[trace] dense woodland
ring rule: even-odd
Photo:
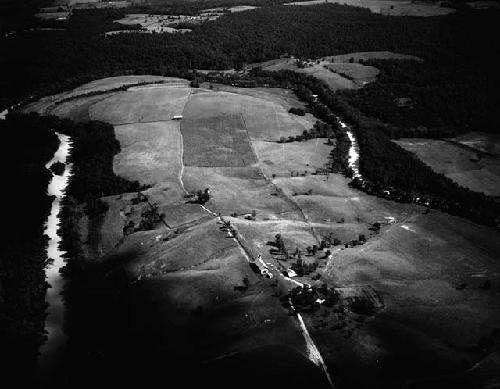
[[[47,194],[47,186],[51,178],[51,173],[44,167],[52,158],[59,145],[59,140],[46,121],[32,115],[12,117],[0,122],[0,130],[3,140],[1,144],[0,160],[3,167],[4,190],[5,194],[2,215],[5,220],[0,249],[0,340],[2,356],[8,356],[9,364],[1,366],[5,372],[11,371],[13,367],[21,365],[30,369],[34,367],[37,350],[43,339],[44,321],[46,305],[45,296],[47,286],[44,269],[48,260],[46,253],[47,239],[44,234],[44,224],[50,211],[52,200]]]
[[[365,63],[378,68],[381,72],[376,82],[366,85],[363,89],[339,92],[342,98],[369,116],[398,127],[399,131],[388,134],[392,137],[446,137],[469,131],[499,132],[500,126],[500,119],[496,111],[500,104],[498,92],[499,82],[488,75],[494,73],[494,69],[488,69],[487,72],[473,70],[473,64],[469,68],[457,65],[454,61],[445,61],[438,63],[431,60],[420,62],[409,60],[370,60]],[[486,60],[483,67],[496,67],[495,63]]]

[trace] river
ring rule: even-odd
[[[353,173],[352,178],[356,178],[363,179],[359,171],[359,147],[357,141],[353,132],[351,128],[345,123],[339,119],[339,122],[342,128],[346,130],[346,133],[351,143],[348,154],[348,166],[352,169]]]
[[[46,300],[49,305],[45,325],[47,333],[47,339],[40,349],[37,364],[38,382],[43,386],[51,377],[62,353],[66,340],[66,336],[63,329],[64,325],[65,307],[62,294],[65,282],[60,272],[65,263],[64,255],[59,246],[61,239],[57,233],[60,220],[61,203],[71,174],[71,164],[67,163],[71,148],[71,140],[69,136],[57,133],[60,141],[60,145],[54,156],[46,165],[47,170],[57,161],[66,164],[62,175],[54,174],[48,186],[48,194],[55,197],[53,201],[51,211],[45,226],[45,233],[49,238],[47,253],[48,257],[53,261],[46,269],[46,280],[51,286],[47,291]]]

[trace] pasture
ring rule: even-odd
[[[490,154],[474,148],[475,145],[488,145],[489,150],[494,150],[499,144],[493,145],[482,138],[469,138],[462,136],[462,142],[451,142],[444,140],[439,140],[419,139],[415,138],[409,139],[400,139],[395,142],[404,148],[414,153],[424,162],[436,171],[443,174],[462,186],[478,192],[482,192],[488,195],[495,196],[500,196],[500,167],[498,154],[496,155]]]
[[[317,138],[301,142],[280,143],[256,140],[252,142],[254,148],[259,161],[260,166],[263,172],[267,177],[278,176],[284,176],[308,174],[314,173],[319,169],[325,168],[328,162],[328,156],[333,147],[326,144],[327,139],[321,138]]]
[[[481,342],[493,335],[500,319],[498,310],[492,308],[499,296],[498,288],[490,290],[481,289],[486,279],[497,285],[500,280],[500,265],[495,257],[500,248],[496,231],[436,211],[426,215],[416,215],[389,226],[382,231],[380,237],[362,246],[343,250],[335,254],[324,273],[324,278],[343,286],[375,285],[377,291],[384,301],[385,307],[381,313],[363,326],[356,325],[356,314],[347,320],[345,329],[332,332],[315,326],[315,334],[322,339],[326,358],[337,361],[341,367],[343,380],[357,387],[368,387],[377,377],[371,373],[377,371],[378,379],[389,376],[397,382],[423,371],[425,376],[443,376],[443,385],[447,386],[445,375],[459,371],[473,364],[482,355]],[[360,359],[367,370],[367,376],[362,378],[350,376],[352,367],[359,364]]]
[[[114,131],[121,146],[121,152],[115,156],[114,169],[117,174],[131,180],[136,180],[145,185],[155,185],[163,188],[167,185],[175,188],[179,192],[179,177],[181,170],[181,139],[178,122],[166,121],[167,122],[138,123],[116,126]]]
[[[126,86],[131,86],[147,83],[168,83],[168,85],[174,85],[180,83],[187,84],[186,81],[178,78],[146,75],[138,75],[136,76],[127,76],[113,77],[96,80],[80,86],[72,90],[49,96],[44,97],[37,101],[29,104],[23,108],[23,112],[36,112],[42,115],[52,114],[53,110],[55,115],[65,117],[82,117],[87,119],[88,115],[88,109],[75,115],[68,114],[73,110],[78,111],[77,106],[89,106],[106,96],[105,92]]]
[[[242,214],[250,214],[254,209],[261,217],[270,219],[287,218],[294,220],[300,220],[301,216],[296,207],[277,193],[276,188],[263,178],[262,174],[258,168],[208,168],[186,167],[184,171],[184,182],[187,189],[192,192],[209,187],[211,194],[211,198],[207,205],[213,212],[229,215],[233,213]]]
[[[111,123],[115,125],[171,120],[175,115],[181,115],[190,93],[190,89],[186,87],[172,87],[167,85],[162,87],[142,87],[116,93],[112,96],[90,107],[89,113],[92,120],[99,120]]]

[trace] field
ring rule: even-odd
[[[87,287],[104,308],[102,321],[116,322],[113,295],[124,305],[122,325],[92,330],[97,324],[82,323],[86,337],[98,331],[110,346],[104,360],[127,366],[139,376],[153,380],[164,373],[158,360],[182,372],[196,367],[207,381],[219,382],[222,376],[245,387],[255,386],[264,378],[277,381],[280,373],[291,388],[313,383],[317,387],[329,387],[323,370],[315,363],[301,322],[279,298],[300,283],[337,288],[340,301],[333,309],[319,303],[316,309],[302,311],[302,318],[337,388],[426,387],[411,377],[428,377],[446,387],[454,377],[470,377],[470,368],[500,346],[497,333],[500,272],[498,231],[419,206],[386,201],[352,189],[344,176],[325,172],[332,146],[323,139],[278,144],[279,138],[300,134],[311,127],[316,119],[310,114],[300,117],[287,112],[292,107],[305,107],[288,90],[260,88],[246,89],[217,85],[190,88],[184,80],[173,80],[165,84],[132,87],[123,92],[105,89],[128,80],[94,82],[98,95],[77,97],[57,105],[57,98],[32,105],[32,109],[47,109],[62,116],[97,119],[112,122],[122,150],[114,159],[115,173],[151,186],[140,198],[133,192],[103,199],[110,205],[100,224],[83,217],[80,222],[81,241],[97,280],[90,279]],[[405,147],[429,151],[421,157],[446,168],[451,157],[458,168],[445,174],[465,174],[478,166],[490,172],[498,150],[494,139],[483,134],[468,134],[449,141],[425,141],[425,146],[410,143],[424,140],[398,140]],[[151,204],[156,206],[163,219],[150,229],[128,229],[139,226]],[[389,54],[357,53],[327,60],[330,65],[349,63],[349,59]],[[296,277],[289,271],[302,263],[315,268]],[[210,198],[201,205],[193,194],[208,187]],[[373,304],[373,310],[365,311],[354,304],[358,298]],[[278,251],[275,235],[279,233],[288,254]],[[139,346],[121,345],[123,335],[135,340]],[[264,267],[273,275],[270,279],[260,276]],[[101,295],[94,291],[94,282],[106,291]],[[278,367],[272,374],[266,364]],[[148,344],[156,351],[148,356]],[[172,120],[174,115],[183,115],[182,120]],[[317,248],[328,240],[327,248]]]
[[[189,119],[199,119],[225,115],[241,115],[247,129],[250,139],[257,139],[273,141],[279,140],[282,136],[286,137],[300,134],[305,130],[309,130],[313,124],[309,117],[300,117],[289,114],[287,108],[279,103],[280,101],[271,97],[263,98],[251,96],[244,94],[229,92],[223,90],[215,91],[205,91],[201,90],[193,93],[189,100],[184,112],[184,116]]]
[[[143,29],[140,31],[133,31],[135,32],[175,33],[179,32],[182,33],[192,31],[189,29],[177,29],[173,27],[179,22],[186,23],[193,23],[194,21],[188,16],[179,15],[179,16],[160,15],[140,14],[130,14],[122,19],[116,20],[115,23],[128,26],[133,25],[140,25]],[[123,33],[132,32],[129,30],[124,30],[122,31],[113,31],[106,34],[111,35],[118,33]],[[197,20],[199,23],[202,19]]]
[[[316,171],[325,167],[328,161],[328,157],[332,147],[326,144],[327,139],[318,138],[302,142],[295,142],[279,144],[279,143],[264,141],[254,141],[253,146],[257,155],[262,171],[267,177],[276,176],[288,176],[299,174],[308,174],[315,173]]]
[[[397,16],[417,16],[426,17],[444,15],[455,12],[454,8],[447,8],[439,5],[439,3],[434,4],[424,3],[420,3],[409,1],[375,0],[314,0],[310,1],[305,1],[289,3],[285,5],[296,5],[303,6],[328,3],[334,3],[366,8],[370,9],[372,12],[386,15]]]
[[[131,180],[137,180],[142,184],[150,185],[152,184],[161,185],[164,190],[166,185],[179,188],[179,177],[181,170],[181,139],[178,122],[166,121],[166,122],[138,123],[116,126],[115,132],[121,146],[121,151],[115,158],[114,170],[119,175]]]
[[[436,171],[445,175],[460,185],[475,191],[494,196],[500,196],[500,169],[498,147],[498,142],[492,142],[485,136],[471,134],[461,136],[459,140],[455,141],[420,139],[401,139],[395,142],[415,154]]]
[[[336,254],[325,272],[332,281],[346,286],[373,284],[386,305],[381,313],[364,325],[359,326],[359,315],[353,315],[346,320],[346,326],[343,330],[329,331],[320,327],[317,319],[312,318],[311,325],[316,321],[317,336],[322,338],[326,357],[341,362],[337,365],[339,369],[349,368],[353,360],[361,360],[367,374],[366,379],[375,382],[383,381],[389,377],[396,382],[404,377],[418,376],[425,377],[442,376],[442,381],[434,387],[449,387],[453,383],[451,374],[464,369],[483,355],[481,349],[484,341],[494,335],[500,318],[498,310],[492,310],[487,307],[498,298],[498,289],[487,291],[482,287],[487,279],[497,285],[499,281],[499,264],[495,257],[499,250],[498,241],[491,230],[437,212],[433,214],[415,216],[387,227],[381,234],[380,238],[359,248],[346,249]],[[353,376],[343,378],[346,386],[362,387],[361,379]],[[431,387],[427,384],[415,383],[416,387]],[[494,349],[495,345],[487,345],[488,350]]]
[[[190,92],[188,88],[182,86],[176,87],[166,86],[141,87],[130,89],[124,92],[119,92],[108,98],[91,106],[89,112],[91,119],[105,121],[117,125],[133,123],[155,122],[160,121],[170,120],[177,115],[181,115]],[[136,103],[140,100],[141,104]]]
[[[137,76],[126,76],[106,78],[90,82],[74,89],[70,91],[51,96],[45,97],[33,103],[29,104],[24,108],[24,112],[37,112],[40,114],[51,114],[52,110],[57,109],[59,105],[67,106],[56,114],[65,117],[67,113],[73,109],[72,103],[66,105],[64,102],[69,99],[75,99],[80,96],[82,98],[77,100],[79,105],[85,105],[89,98],[95,99],[96,98],[101,99],[103,95],[89,96],[89,94],[99,93],[126,86],[132,86],[145,83],[169,83],[186,82],[177,78],[146,75],[139,75]]]
[[[253,67],[261,66],[263,70],[273,71],[286,70],[291,70],[313,76],[323,81],[334,91],[344,89],[353,89],[360,88],[367,84],[376,80],[380,71],[374,67],[361,64],[359,60],[376,59],[408,59],[420,61],[419,57],[389,52],[380,52],[359,52],[321,58],[310,60],[298,60],[294,58],[281,58],[250,65]]]
[[[191,120],[187,119],[182,122],[181,126],[184,142],[184,163],[186,166],[211,167],[242,167],[251,165],[257,162],[249,141],[247,131],[241,115],[228,115],[220,117],[214,116],[215,117]]]

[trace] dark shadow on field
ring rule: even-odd
[[[326,388],[330,387],[325,377],[313,363],[308,361],[294,349],[280,346],[266,346],[243,353],[229,356],[204,364],[200,373],[206,377],[208,381],[217,384],[217,388]]]
[[[283,345],[266,346],[218,359],[213,357],[233,341],[231,334],[225,332],[224,325],[219,322],[230,316],[244,316],[244,309],[237,299],[222,307],[181,312],[176,301],[170,301],[162,291],[162,283],[170,280],[154,279],[132,283],[121,270],[122,264],[136,260],[140,253],[131,251],[126,255],[116,258],[106,264],[98,263],[76,272],[66,297],[69,304],[67,331],[70,339],[67,354],[57,370],[57,376],[46,386],[52,388],[146,388],[155,387],[178,388],[254,388],[274,388],[278,387],[301,388],[312,383],[317,389],[328,387],[322,371],[294,349]]]
[[[425,334],[388,316],[373,319],[362,331],[376,339],[378,344],[383,346],[385,351],[383,356],[375,361],[367,359],[359,352],[359,343],[361,338],[354,336],[348,340],[336,338],[337,342],[333,347],[339,350],[335,357],[335,361],[326,360],[327,365],[334,365],[336,389],[448,389],[473,389],[491,387],[497,387],[500,383],[500,358],[497,352],[489,355],[479,348],[474,346],[459,348],[453,346],[431,334]]]

